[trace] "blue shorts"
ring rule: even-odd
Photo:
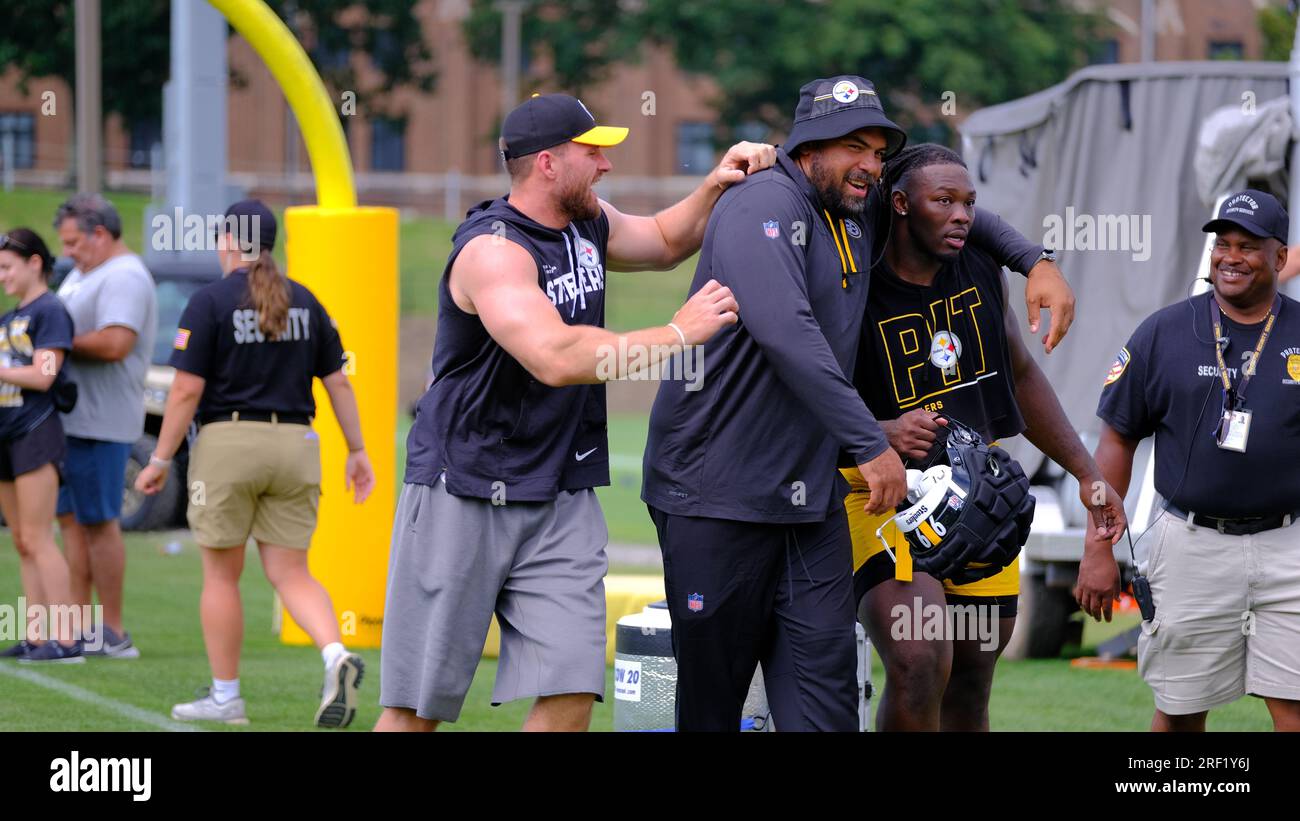
[[[125,486],[125,470],[132,444],[95,440],[72,436],[66,436],[67,450],[64,459],[64,484],[60,489],[57,508],[57,515],[73,513],[78,524],[93,525],[120,518]]]

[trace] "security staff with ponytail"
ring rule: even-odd
[[[155,453],[135,484],[145,494],[161,490],[172,458],[196,414],[201,427],[191,452],[189,524],[203,552],[204,580],[200,611],[213,680],[210,692],[198,700],[173,707],[172,718],[247,724],[244,700],[240,698],[238,667],[244,620],[238,585],[249,535],[257,541],[266,575],[291,615],[321,649],[327,673],[315,724],[324,727],[347,727],[356,713],[356,690],[364,673],[362,659],[344,649],[329,594],[310,574],[306,555],[315,527],[320,485],[319,435],[310,426],[315,412],[311,379],[321,378],[349,448],[345,482],[359,504],[369,495],[375,479],[363,445],[356,400],[342,368],[344,355],[339,335],[326,311],[308,289],[280,274],[271,256],[276,238],[276,218],[262,202],[248,199],[229,207],[217,248],[224,277],[194,294],[180,319],[170,363],[177,369]]]

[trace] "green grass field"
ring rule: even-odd
[[[646,441],[648,416],[644,414],[612,414],[608,424],[611,460],[611,486],[597,490],[608,525],[611,541],[639,544],[657,544],[657,537],[644,503],[640,500],[641,478],[641,463]]]
[[[201,582],[199,550],[184,532],[128,536],[127,623],[143,655],[137,660],[94,659],[82,665],[35,669],[41,684],[4,674],[13,670],[32,670],[10,661],[0,662],[0,728],[7,730],[151,730],[156,728],[136,717],[126,717],[101,703],[87,703],[45,686],[50,680],[75,685],[99,700],[107,700],[165,718],[174,702],[191,699],[194,688],[208,684],[209,674],[202,644],[197,606]],[[1151,720],[1150,692],[1133,671],[1073,669],[1063,660],[1004,662],[999,665],[992,701],[992,725],[997,730],[1144,730]],[[241,678],[252,724],[239,730],[310,730],[323,670],[315,649],[283,646],[272,632],[272,592],[254,556],[250,555],[243,585],[246,632]],[[521,724],[529,705],[522,703],[492,708],[489,703],[496,662],[483,660],[460,723],[448,730],[516,730]],[[1271,725],[1262,702],[1247,698],[1211,715],[1212,730],[1267,730]],[[379,651],[362,650],[368,669],[362,706],[352,730],[368,730],[378,716]],[[0,604],[15,605],[20,594],[17,555],[5,543],[0,548]],[[1134,623],[1131,616],[1115,623],[1087,630],[1084,641],[1089,646]],[[609,730],[612,726],[612,704],[596,706],[592,729]],[[177,556],[163,553],[162,545],[176,538],[184,545]],[[873,676],[877,687],[883,686],[883,673],[877,659]]]
[[[173,702],[190,700],[196,687],[208,685],[210,676],[203,647],[198,614],[201,571],[198,549],[185,532],[128,536],[127,625],[142,654],[138,660],[93,659],[81,665],[33,668],[5,660],[5,670],[34,670],[39,676],[75,685],[98,696],[166,718]],[[246,632],[240,679],[250,718],[248,730],[311,730],[324,666],[316,649],[284,646],[272,632],[273,593],[251,551],[243,584]],[[0,673],[0,728],[7,730],[150,730],[154,727],[101,706],[84,703],[40,685]],[[495,661],[485,660],[475,683],[462,725],[463,729],[506,730],[518,728],[528,710],[525,703],[493,709],[489,705]],[[361,650],[367,665],[363,705],[351,730],[368,730],[378,717],[379,651]],[[20,592],[17,559],[6,538],[0,561],[0,603],[14,605]],[[595,727],[608,730],[612,721],[609,708],[601,708],[596,716]],[[182,539],[183,551],[177,555],[164,554],[160,548],[173,538]],[[205,729],[225,730],[234,728],[204,725]]]
[[[0,192],[0,231],[22,226],[30,228],[42,236],[54,254],[60,254],[57,235],[51,224],[58,206],[74,192],[67,191],[16,189],[10,192]],[[147,195],[123,192],[110,192],[106,195],[118,209],[123,223],[123,236],[134,250],[138,250],[141,244],[144,209],[149,199]]]

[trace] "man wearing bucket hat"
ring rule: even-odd
[[[1203,231],[1215,233],[1208,274],[1212,290],[1159,310],[1140,325],[1118,355],[1105,380],[1097,413],[1104,423],[1095,458],[1109,484],[1127,493],[1135,451],[1142,438],[1154,437],[1154,487],[1164,501],[1159,515],[1149,528],[1147,556],[1133,587],[1144,617],[1138,647],[1139,670],[1154,693],[1155,713],[1151,727],[1155,731],[1204,731],[1209,711],[1248,694],[1264,699],[1277,730],[1300,731],[1300,555],[1296,521],[1300,513],[1300,351],[1300,304],[1277,291],[1278,272],[1287,262],[1288,216],[1276,197],[1250,189],[1230,195]],[[1108,542],[1089,537],[1074,594],[1086,614],[1109,620],[1120,577]]]
[[[592,186],[612,168],[601,149],[622,143],[628,129],[599,126],[582,102],[565,94],[534,96],[509,113],[503,125],[500,148],[512,181],[509,195],[474,207],[456,233],[442,280],[432,383],[421,400],[409,438],[406,474],[394,526],[383,640],[380,730],[427,730],[458,718],[495,612],[501,631],[501,654],[492,702],[535,698],[525,730],[583,730],[604,687],[606,528],[593,488],[610,484],[604,379],[624,376],[625,363],[606,369],[612,351],[646,352],[649,365],[666,352],[701,343],[736,319],[737,305],[729,290],[714,282],[699,290],[666,325],[619,335],[603,330],[606,270],[670,269],[698,249],[710,211],[724,188],[773,163],[773,147],[745,142],[732,147],[693,194],[652,217],[629,217],[597,198]]]
[[[867,275],[883,237],[874,237],[875,213],[884,201],[875,187],[885,162],[903,146],[906,134],[886,116],[873,84],[860,76],[844,75],[810,82],[801,89],[793,129],[773,166],[725,192],[709,220],[692,290],[716,281],[732,289],[743,308],[740,324],[724,329],[705,345],[707,389],[692,392],[676,382],[662,384],[651,415],[642,493],[659,534],[678,670],[677,727],[683,730],[736,730],[755,665],[761,661],[776,728],[784,730],[857,730],[851,543],[842,502],[848,487],[835,469],[839,451],[846,451],[870,488],[872,512],[891,510],[905,495],[903,465],[847,376],[853,374],[866,305]],[[972,228],[970,238],[1002,263],[1022,272],[1034,267],[1043,252],[986,211]],[[1043,266],[1031,276],[1032,318],[1043,299],[1056,310],[1052,332],[1057,339],[1069,322],[1073,298],[1055,266]]]

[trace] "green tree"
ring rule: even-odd
[[[435,89],[436,77],[432,53],[424,39],[421,21],[414,11],[420,0],[267,0],[269,6],[282,18],[307,46],[308,53],[327,86],[336,91],[350,90],[357,93],[358,110],[399,120],[405,112],[392,99],[390,92],[399,87],[410,87],[427,93]],[[364,83],[353,55],[366,55],[361,65],[367,65],[372,79]],[[365,14],[356,14],[361,6]]]
[[[608,0],[563,0],[559,2],[531,2],[523,14],[521,37],[526,66],[537,56],[544,56],[551,66],[548,72],[529,71],[534,87],[580,94],[607,77],[610,69],[618,63],[637,59],[638,41],[636,27],[627,25],[630,16],[620,13],[619,5]],[[474,0],[462,28],[471,52],[478,60],[498,63],[502,45],[502,17],[495,0]]]
[[[269,0],[269,4],[300,36],[326,82],[336,90],[355,90],[360,110],[396,114],[386,94],[395,87],[408,85],[428,91],[436,81],[431,55],[414,12],[417,0]],[[169,74],[170,44],[170,0],[110,0],[101,6],[103,112],[122,114],[128,122],[160,120],[162,87]],[[0,27],[0,68],[15,66],[24,85],[33,77],[56,75],[75,87],[75,0],[5,0],[5,21]],[[365,53],[376,76],[373,82],[362,84],[349,52]],[[354,13],[359,5],[368,13]]]
[[[587,2],[537,2],[524,18],[525,41],[534,52],[549,56],[554,66],[547,80],[574,90],[606,75],[613,63],[636,60],[640,43],[667,46],[682,69],[714,80],[718,91],[711,101],[719,116],[721,136],[730,137],[737,127],[756,120],[773,128],[788,129],[800,85],[814,77],[855,72],[875,82],[890,112],[905,127],[946,122],[945,95],[958,114],[1036,91],[1063,79],[1074,68],[1086,63],[1086,46],[1099,24],[1097,17],[1079,11],[1071,0],[799,0],[717,0],[686,4],[677,0],[626,0],[618,4],[618,14],[587,12]],[[466,27],[476,57],[498,60],[500,22],[491,0],[476,0]]]
[[[159,120],[161,110],[161,90],[169,72],[169,0],[114,0],[101,5],[103,109],[105,113],[120,113],[129,122]],[[27,81],[34,77],[57,76],[75,87],[75,0],[5,0],[5,21],[0,27],[0,68],[12,66],[18,70],[22,91],[27,92]]]
[[[1278,6],[1265,6],[1258,12],[1257,20],[1263,39],[1263,60],[1272,61],[1288,61],[1292,50],[1297,22],[1297,15],[1290,7]]]

